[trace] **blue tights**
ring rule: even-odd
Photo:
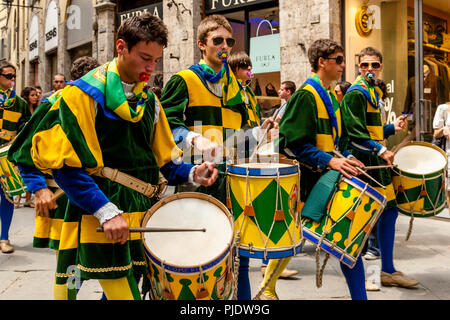
[[[251,290],[249,276],[249,257],[239,256],[240,261],[238,278],[237,299],[240,300],[251,300]]]
[[[365,287],[365,275],[364,266],[360,255],[354,267],[350,268],[342,263],[340,263],[341,269],[346,279],[347,284],[349,289],[352,300],[367,300],[367,295]]]
[[[0,240],[8,240],[9,238],[9,231],[12,220],[13,213],[14,209],[14,204],[10,202],[6,199],[5,195],[2,189],[0,187],[0,194],[1,198],[0,203],[0,213],[1,227],[1,231]]]
[[[390,274],[396,272],[393,261],[393,252],[395,233],[395,228],[396,220],[398,216],[398,207],[393,207],[395,208],[390,208],[383,211],[378,221],[378,240],[381,256],[382,271]]]

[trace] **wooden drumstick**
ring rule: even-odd
[[[261,138],[258,142],[257,145],[252,154],[249,158],[249,162],[252,162],[258,150],[262,144],[265,140],[267,134],[270,129],[271,129],[272,125],[270,124],[269,124],[263,133],[262,137]],[[280,111],[281,107],[277,109],[271,118],[274,120],[275,120],[277,116]]]
[[[387,165],[371,166],[367,166],[363,169],[368,170],[380,169],[387,168],[395,168],[399,166],[397,165],[393,164],[395,165]]]
[[[371,180],[384,189],[386,189],[386,186],[383,185],[368,174],[362,169],[359,167],[355,167],[357,170]],[[341,158],[345,158],[339,151],[335,150],[333,150],[333,153],[337,155],[337,156]]]
[[[130,227],[128,232],[206,232],[206,228],[198,229],[187,229],[167,228],[142,228]],[[96,232],[104,232],[104,230],[102,227],[98,227]]]

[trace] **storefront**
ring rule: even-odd
[[[450,41],[448,34],[450,8],[442,5],[441,1],[424,0],[422,8],[423,30],[424,34],[423,55],[424,66],[422,75],[417,76],[416,63],[416,42],[419,36],[415,29],[415,2],[423,1],[403,0],[386,1],[374,0],[369,1],[353,0],[345,1],[343,42],[345,46],[346,66],[345,80],[352,82],[358,74],[358,52],[369,45],[380,49],[383,54],[383,70],[381,78],[387,83],[387,95],[384,113],[387,123],[392,123],[404,112],[410,112],[414,113],[413,120],[419,119],[417,128],[410,126],[410,130],[418,130],[417,140],[430,140],[432,131],[431,123],[437,106],[450,100],[449,93],[450,84],[448,74]],[[416,117],[416,76],[421,87],[421,117]],[[393,145],[398,144],[405,135],[399,135],[388,141]]]
[[[39,70],[39,19],[38,15],[33,15],[30,21],[30,24],[28,40],[28,49],[29,71],[29,85],[35,86],[39,84],[38,74]]]
[[[66,22],[67,30],[67,48],[70,64],[72,64],[74,60],[82,56],[92,56],[92,44],[93,32],[92,28],[93,22],[93,10],[92,1],[80,0],[72,0],[67,8],[67,18]]]
[[[236,40],[236,44],[232,52],[245,51],[250,57],[252,61],[254,76],[251,85],[252,89],[257,96],[263,118],[272,115],[275,109],[279,107],[281,102],[277,92],[281,84],[280,31],[279,6],[278,1],[263,0],[241,1],[215,0],[205,0],[205,15],[218,14],[222,14],[228,19],[233,29],[233,35]]]
[[[55,74],[57,74],[58,55],[57,51],[58,45],[58,27],[59,29],[58,9],[56,1],[53,0],[48,3],[47,11],[45,17],[44,42],[45,61],[44,76],[45,74],[44,84],[50,84],[49,90],[51,90],[51,86],[52,80]]]

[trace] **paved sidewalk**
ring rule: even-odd
[[[409,241],[405,241],[410,219],[402,214],[397,220],[394,256],[396,268],[408,275],[420,281],[418,288],[408,289],[393,287],[382,287],[380,292],[368,292],[369,300],[450,300],[450,221],[447,209],[439,218],[415,219],[412,236]],[[34,210],[29,208],[18,208],[15,212],[10,233],[10,239],[15,248],[15,253],[7,255],[0,253],[0,300],[53,300],[52,284],[56,262],[56,257],[54,251],[47,249],[32,249],[32,237],[34,229]],[[303,253],[293,258],[287,268],[299,270],[298,276],[288,280],[279,280],[277,284],[277,293],[281,299],[290,300],[350,300],[349,293],[337,259],[330,258],[326,267],[323,279],[323,286],[319,289],[315,285],[316,271],[314,253],[315,247],[307,242]],[[97,281],[88,281],[83,284],[78,296],[79,300],[98,300],[101,296],[101,289]],[[257,292],[258,286],[262,279],[259,260],[250,260],[250,277],[253,295]],[[364,261],[366,272],[366,277],[377,279],[380,269],[380,260]]]

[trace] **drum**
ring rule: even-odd
[[[448,161],[446,153],[441,149],[429,143],[423,142],[411,142],[398,150],[395,155],[393,173],[392,180],[395,192],[399,210],[403,214],[416,217],[430,217],[438,214],[444,209],[446,204],[445,185],[445,174]]]
[[[300,171],[298,165],[288,160],[280,163],[247,163],[227,165],[227,206],[232,211],[234,218],[236,238],[236,245],[239,249],[238,253],[243,256],[254,258],[266,259],[281,258],[295,255],[301,251],[302,238],[300,212],[298,207],[299,199],[299,187]]]
[[[321,177],[314,187],[303,208],[302,213],[303,234],[306,239],[314,244],[322,250],[333,256],[349,267],[353,268],[374,226],[387,203],[386,197],[355,176],[349,179],[332,170]],[[308,212],[318,210],[316,203],[323,203],[323,215],[317,217],[317,212]],[[326,180],[331,175],[336,175],[336,179]],[[316,216],[318,221],[312,220],[309,216]],[[324,181],[330,185],[321,186]],[[324,190],[333,190],[327,192]]]
[[[7,196],[12,197],[19,195],[26,192],[26,188],[25,184],[20,175],[18,168],[13,164],[7,160],[7,155],[10,145],[0,148],[0,178],[2,185],[4,191]]]
[[[149,275],[153,296],[159,300],[230,300],[234,292],[233,271],[234,228],[232,216],[224,205],[214,197],[199,193],[187,192],[174,194],[164,198],[155,204],[145,215],[142,223],[142,227],[169,228],[206,228],[206,232],[178,232],[144,233],[143,238],[143,243],[149,267]]]

